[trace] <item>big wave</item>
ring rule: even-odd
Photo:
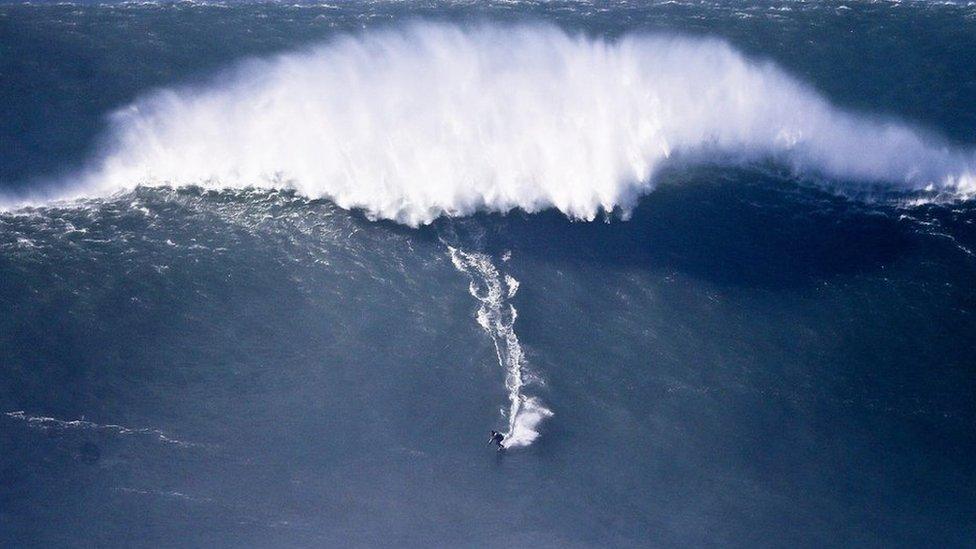
[[[336,39],[312,49],[247,63],[204,86],[159,91],[112,115],[110,134],[101,154],[87,169],[75,194],[109,193],[140,185],[262,186],[287,187],[310,197],[325,197],[346,208],[361,208],[371,216],[418,226],[442,215],[466,215],[478,210],[507,211],[516,207],[531,212],[554,207],[574,218],[589,219],[615,209],[625,212],[654,185],[654,173],[670,158],[704,158],[732,163],[773,161],[799,174],[828,178],[847,188],[867,187],[969,194],[976,190],[976,154],[898,122],[844,112],[770,62],[752,61],[721,40],[630,34],[614,41],[571,34],[551,26],[416,24]]]

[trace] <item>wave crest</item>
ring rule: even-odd
[[[772,159],[802,174],[820,175],[852,185],[884,183],[892,189],[972,193],[976,188],[976,153],[950,147],[903,124],[844,113],[770,63],[753,63],[723,41],[633,34],[614,41],[571,35],[554,27],[485,25],[467,28],[443,24],[415,24],[408,27],[341,38],[311,50],[250,63],[206,87],[161,91],[114,114],[108,147],[83,178],[82,194],[113,192],[139,184],[194,184],[208,187],[285,186],[311,197],[326,197],[346,208],[363,208],[369,215],[417,226],[441,215],[465,215],[480,209],[536,211],[554,206],[573,218],[592,219],[602,211],[627,210],[652,187],[655,170],[671,156],[706,154],[734,163]]]

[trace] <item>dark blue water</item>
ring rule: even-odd
[[[72,193],[80,198],[7,207],[0,215],[0,545],[13,547],[168,546],[270,547],[425,546],[603,547],[608,546],[971,546],[976,538],[976,255],[976,206],[960,188],[919,195],[882,180],[870,196],[847,192],[856,180],[796,169],[790,157],[728,162],[705,147],[654,172],[655,189],[588,222],[573,220],[544,202],[532,213],[484,204],[413,227],[389,220],[368,200],[341,209],[342,192],[308,193],[293,185],[147,184]],[[976,10],[966,3],[579,3],[381,4],[0,4],[0,194],[18,196],[36,189],[74,189],[113,142],[112,114],[157,89],[224,89],[228,67],[333,40],[402,27],[417,19],[455,26],[542,23],[610,41],[637,33],[721,38],[744,57],[796,78],[858,127],[874,119],[898,122],[970,156],[976,139]],[[509,430],[508,358],[524,351],[521,393],[553,413],[536,424],[538,438],[500,453],[484,446],[489,429]],[[338,85],[364,97],[354,108],[391,98],[364,93],[351,79]],[[451,250],[462,251],[487,270],[457,268]],[[174,111],[182,124],[198,123],[204,110]],[[828,158],[859,159],[858,151],[837,149]],[[421,192],[400,205],[407,212],[427,198]],[[162,129],[160,150],[177,146]],[[479,309],[489,316],[488,330],[478,324]]]

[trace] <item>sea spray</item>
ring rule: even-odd
[[[514,328],[518,310],[508,301],[514,297],[519,287],[518,281],[508,274],[502,275],[487,254],[464,251],[448,245],[453,266],[470,278],[469,291],[480,303],[476,316],[477,322],[492,339],[499,364],[506,370],[505,384],[508,391],[509,404],[507,412],[503,409],[502,414],[508,418],[508,431],[502,444],[508,448],[527,446],[539,436],[538,428],[540,423],[552,414],[537,397],[527,395],[523,392],[527,384],[527,376],[525,371],[526,359]]]
[[[64,197],[110,194],[137,185],[198,185],[210,188],[262,186],[291,188],[304,195],[410,225],[425,224],[442,215],[462,216],[481,210],[500,211],[558,209],[570,217],[590,220],[617,208],[625,214],[656,184],[654,176],[663,164],[679,159],[737,165],[773,162],[801,176],[822,179],[839,192],[854,194],[888,190],[968,196],[976,189],[976,153],[899,121],[844,111],[772,63],[749,58],[725,42],[715,39],[632,33],[612,40],[571,34],[552,26],[486,24],[469,26],[417,23],[337,38],[312,49],[243,64],[206,85],[159,90],[114,113],[100,153],[62,189]]]

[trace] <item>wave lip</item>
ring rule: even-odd
[[[76,194],[111,193],[138,184],[201,185],[205,187],[275,186],[292,188],[308,196],[329,198],[344,208],[361,208],[372,216],[418,226],[442,215],[466,215],[478,210],[505,211],[518,208],[531,212],[553,207],[574,218],[591,220],[602,212],[630,209],[638,197],[652,188],[654,172],[672,157],[704,157],[734,164],[774,159],[799,174],[831,178],[841,190],[881,187],[898,191],[931,190],[968,196],[976,191],[976,155],[904,124],[845,113],[771,63],[752,62],[723,41],[633,34],[614,41],[569,34],[555,27],[416,23],[402,28],[341,38],[307,51],[249,63],[204,87],[163,90],[115,113],[105,151],[86,172]]]

